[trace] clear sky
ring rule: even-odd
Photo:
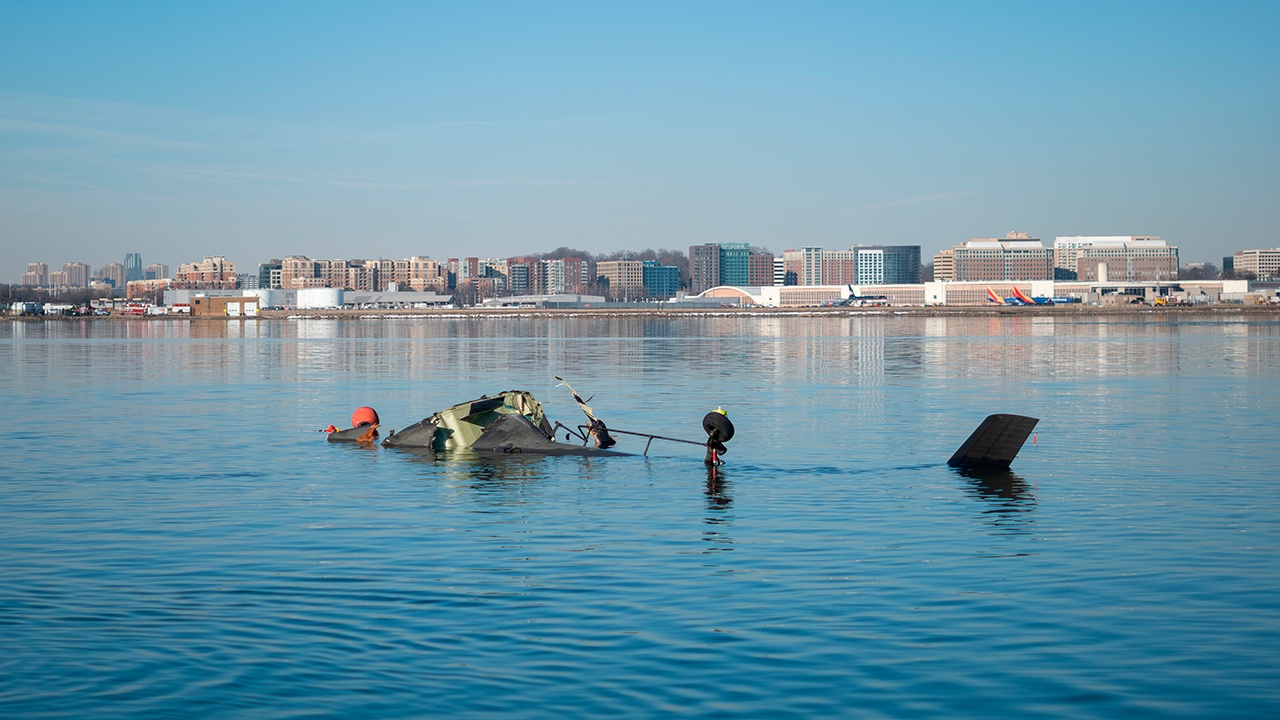
[[[570,246],[594,253],[742,240],[775,251],[810,245],[842,250],[855,243],[920,244],[926,256],[971,238],[1025,231],[1050,243],[1056,235],[1158,235],[1181,248],[1181,261],[1213,261],[1238,249],[1280,245],[1280,2],[1216,1],[822,2],[321,2],[80,2],[0,0],[0,282],[16,282],[27,262],[122,262],[126,252],[171,265],[224,254],[244,272],[273,257],[498,257]]]

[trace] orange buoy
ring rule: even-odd
[[[352,416],[352,427],[359,427],[369,425],[378,425],[380,421],[378,415],[374,409],[370,407],[365,406],[356,409]]]

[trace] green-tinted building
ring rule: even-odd
[[[642,282],[650,298],[667,299],[675,296],[679,288],[679,268],[675,266],[664,266],[655,261],[644,261],[642,268]]]

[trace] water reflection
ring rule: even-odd
[[[731,484],[722,467],[710,466],[707,470],[707,479],[705,493],[707,500],[707,512],[712,513],[721,513],[730,509],[732,502],[732,498],[730,494]],[[709,517],[707,522],[719,522],[718,517]]]
[[[733,538],[724,531],[733,524],[732,505],[732,484],[722,467],[711,466],[707,468],[707,478],[704,492],[706,499],[706,516],[703,521],[708,527],[703,533],[702,539],[711,544],[703,553],[708,553],[732,550]]]
[[[997,534],[1021,534],[1029,531],[1035,520],[1036,500],[1034,488],[1018,475],[1011,471],[985,471],[970,469],[957,469],[956,473],[967,480],[964,492],[984,503],[982,514],[985,523],[993,528]]]

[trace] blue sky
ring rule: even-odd
[[[777,251],[811,244],[839,250],[855,243],[920,244],[926,256],[965,240],[1023,230],[1048,241],[1059,235],[1155,234],[1180,247],[1182,261],[1213,261],[1238,249],[1280,246],[1280,3],[1274,2],[235,2],[0,2],[0,281],[15,282],[28,261],[107,263],[132,252],[169,265],[225,254],[245,272],[271,257],[500,257],[568,246],[596,252],[741,240]]]

